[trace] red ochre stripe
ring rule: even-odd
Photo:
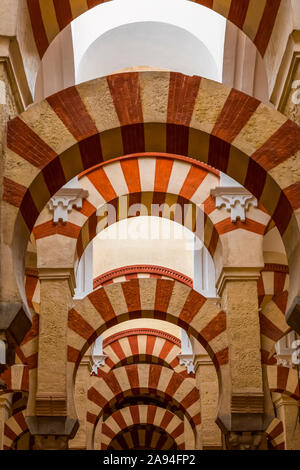
[[[111,439],[113,439],[115,437],[115,433],[111,430],[111,428],[107,426],[105,422],[102,425],[102,433]]]
[[[226,331],[226,313],[222,311],[213,319],[213,320],[209,322],[207,326],[203,328],[200,334],[208,343],[225,331]]]
[[[53,0],[54,7],[55,9],[56,15],[60,30],[64,29],[73,19],[70,5],[70,1],[74,1],[72,0]]]
[[[141,309],[140,295],[139,284],[139,280],[137,279],[133,280],[129,283],[122,283],[122,288],[125,299],[128,309],[129,312],[133,312],[140,311]]]
[[[154,421],[156,413],[157,408],[155,406],[151,405],[149,405],[147,409],[147,423],[152,424],[154,423]]]
[[[97,208],[86,199],[83,199],[82,204],[82,208],[80,209],[75,208],[75,210],[87,217],[91,217],[92,215],[96,213]]]
[[[139,164],[137,159],[133,159],[135,160],[121,160],[121,162],[120,162],[123,173],[128,189],[130,193],[137,193],[141,191],[140,175],[139,170]]]
[[[129,382],[131,388],[138,388],[140,387],[139,380],[138,370],[136,365],[131,365],[133,366],[128,366],[125,368]]]
[[[173,374],[166,388],[165,393],[165,394],[170,396],[173,397],[180,386],[184,380],[184,379],[181,375],[174,373]]]
[[[182,435],[184,431],[184,423],[180,423],[177,427],[171,434],[171,436],[175,439]]]
[[[241,229],[249,231],[260,235],[264,235],[265,231],[265,225],[262,224],[247,218],[245,222],[241,222],[239,219],[238,221],[233,223],[230,218],[223,220],[214,225],[219,235],[222,235],[235,230]]]
[[[21,204],[24,196],[27,190],[27,188],[5,177],[3,179],[3,200],[16,207],[20,207]]]
[[[279,8],[280,8],[281,0],[267,0],[263,15],[255,38],[254,42],[260,52],[262,56],[264,56],[268,46],[273,30],[278,12]]]
[[[75,363],[77,363],[80,357],[80,351],[79,351],[72,347],[68,345],[67,352],[67,358],[68,362]]]
[[[166,429],[169,424],[172,420],[173,418],[173,414],[168,410],[167,409],[164,415],[160,424],[160,428],[161,427],[165,429]]]
[[[234,89],[232,89],[213,129],[212,134],[221,139],[227,142],[232,142],[247,123],[260,104],[258,100],[238,91]]]
[[[52,220],[34,227],[33,232],[36,240],[58,234],[64,236],[71,238],[77,239],[81,231],[81,227],[71,223],[72,222],[64,223],[59,222],[55,225]]]
[[[106,2],[108,0],[87,0],[87,5],[89,10],[90,9],[98,5]]]
[[[300,135],[299,128],[293,121],[287,121],[270,137],[265,144],[261,147],[252,155],[252,159],[267,171],[272,169],[289,158],[297,153],[300,149]]]
[[[27,429],[27,425],[25,420],[23,412],[19,412],[21,413],[18,413],[14,416],[16,421],[22,430],[23,431],[25,431]]]
[[[177,124],[187,126],[189,126],[193,113],[196,98],[200,87],[201,77],[195,76],[191,77],[171,72],[170,75],[167,120],[168,124]]]
[[[161,159],[157,158],[156,161],[155,173],[154,192],[167,192],[168,187],[172,170],[174,162],[174,160],[165,159]]]
[[[137,336],[129,336],[128,339],[132,354],[135,355],[139,354],[139,351],[138,340]]]
[[[105,380],[105,382],[113,393],[115,395],[122,393],[122,389],[117,379],[114,374],[115,373],[109,373],[111,374],[107,374],[104,380]]]
[[[47,49],[49,45],[48,39],[46,34],[40,8],[39,0],[27,0],[27,4],[30,17],[32,26],[33,33],[35,41],[41,59]]]
[[[119,425],[120,429],[123,429],[127,427],[127,425],[121,412],[119,411],[121,410],[117,410],[112,416],[116,423]]]
[[[142,105],[140,95],[139,74],[135,72],[119,74],[109,76],[107,79],[110,91],[121,126],[124,126],[134,124],[143,123],[143,118]]]
[[[117,198],[117,195],[108,177],[105,172],[102,168],[98,168],[97,172],[91,173],[88,176],[88,178],[92,183],[104,199],[106,201],[110,201],[113,199]]]
[[[182,310],[179,316],[180,320],[181,320],[188,324],[192,321],[202,307],[206,301],[206,298],[204,297],[200,294],[194,291],[190,291]]]
[[[116,343],[112,343],[110,346],[113,350],[117,356],[119,360],[121,360],[125,359],[126,356],[119,342],[114,342]]]
[[[199,187],[206,177],[207,175],[207,171],[201,169],[194,166],[191,166],[191,167],[187,176],[184,182],[180,192],[180,196],[185,197],[183,198],[189,199],[193,196]]]
[[[174,346],[175,345],[167,341],[165,341],[163,346],[160,352],[159,357],[163,358],[161,359],[166,359],[166,358]]]
[[[174,286],[174,281],[160,280],[158,279],[156,284],[155,305],[155,310],[157,311],[166,312],[168,308],[170,300]]]
[[[260,321],[260,325],[261,333],[262,334],[276,342],[283,336],[283,332],[269,320],[266,316],[261,313],[260,313],[259,317]]]
[[[149,336],[148,334],[147,338],[146,347],[146,354],[148,355],[152,355],[154,347],[156,341],[156,337],[154,336]]]
[[[39,169],[43,169],[48,164],[57,156],[56,152],[47,144],[29,127],[18,117],[8,122],[7,146],[11,150]]]
[[[137,406],[134,406],[130,407],[130,412],[132,419],[132,420],[134,424],[138,424],[140,422],[139,407]]]
[[[181,402],[181,405],[186,409],[188,409],[190,407],[200,399],[199,391],[195,386]]]
[[[300,208],[300,182],[298,182],[286,188],[284,191],[285,196],[287,197],[289,202],[294,210],[296,210]]]
[[[111,304],[107,295],[105,289],[98,289],[89,295],[89,299],[92,304],[102,317],[105,322],[107,322],[116,318],[116,315]]]
[[[97,405],[102,408],[104,408],[107,403],[107,400],[93,387],[91,387],[88,391],[88,399],[93,402]]]
[[[87,340],[92,336],[97,336],[95,331],[82,317],[75,309],[71,309],[69,312],[68,319],[68,325],[71,330],[75,332],[83,338]]]
[[[231,0],[230,11],[229,9],[228,20],[230,21],[240,28],[242,29],[243,26],[245,21],[249,5],[250,0]]]
[[[148,387],[151,388],[157,388],[162,371],[163,370],[162,367],[158,367],[157,365],[150,365],[149,372]]]
[[[286,367],[282,367],[278,366],[277,369],[277,386],[279,390],[286,390],[286,387],[290,370],[290,369]]]
[[[75,86],[73,86],[62,91],[47,98],[48,102],[61,120],[75,138],[79,141],[99,133],[92,119],[87,111]]]

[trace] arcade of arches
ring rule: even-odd
[[[139,449],[184,450],[300,450],[300,60],[300,9],[298,0],[181,0],[152,2],[128,0],[0,0],[0,134],[1,178],[0,373],[0,450],[130,450]]]

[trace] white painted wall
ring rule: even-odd
[[[100,76],[115,72],[123,68],[135,66],[150,66],[164,68],[189,74],[198,74],[217,81],[222,81],[224,47],[226,20],[222,17],[209,9],[185,0],[125,0],[116,0],[98,6],[87,12],[73,21],[72,26],[75,72],[76,83]]]

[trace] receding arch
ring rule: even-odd
[[[150,449],[157,450],[163,450],[167,451],[180,449],[177,444],[176,439],[166,431],[159,427],[151,424],[137,424],[126,428],[116,435],[111,441],[108,447],[108,450],[131,450],[129,449],[140,450]]]
[[[146,424],[158,426],[170,434],[175,440],[179,449],[185,450],[184,435],[184,423],[180,418],[170,411],[160,407],[151,405],[137,405],[121,409],[115,412],[102,423],[102,433],[101,450],[107,450],[110,442],[120,431],[136,424]]]
[[[169,369],[158,365],[145,365],[135,364],[111,371],[102,380],[96,378],[93,382],[88,391],[88,397],[89,401],[88,410],[88,421],[93,423],[96,426],[101,416],[106,420],[109,415],[117,409],[120,411],[122,399],[126,399],[126,409],[129,397],[133,397],[138,401],[140,395],[142,399],[154,397],[158,397],[167,404],[167,407],[181,419],[186,416],[190,423],[196,436],[197,431],[201,423],[201,417],[199,409],[199,392],[194,381],[187,380],[180,375]]]
[[[181,154],[206,162],[233,177],[258,198],[273,218],[283,238],[290,262],[291,285],[290,290],[290,305],[298,293],[297,271],[300,260],[298,253],[300,239],[298,223],[295,212],[299,207],[299,184],[295,178],[300,146],[300,128],[277,112],[242,93],[198,77],[188,77],[178,74],[144,72],[119,74],[67,89],[30,108],[19,117],[10,122],[8,128],[8,152],[4,183],[4,198],[12,220],[16,220],[13,247],[15,266],[20,292],[24,294],[24,285],[21,266],[29,234],[34,225],[39,213],[51,195],[78,173],[100,162],[130,153],[153,151]],[[12,173],[8,163],[16,158],[21,163]],[[268,121],[268,126],[261,126],[262,119]],[[76,107],[76,114],[72,114],[71,107]],[[292,308],[289,314],[296,314],[296,309]],[[290,317],[289,322],[299,321]]]

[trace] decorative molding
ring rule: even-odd
[[[177,356],[179,360],[180,364],[180,365],[184,365],[186,367],[188,375],[189,374],[191,373],[195,374],[194,361],[194,355],[192,354],[181,354]]]
[[[49,394],[39,393],[36,397],[36,416],[67,416],[67,403],[65,394],[55,393]]]
[[[151,265],[134,265],[130,266],[127,266],[109,271],[99,276],[93,280],[93,287],[94,289],[118,277],[142,273],[147,273],[156,275],[165,276],[183,283],[189,286],[189,287],[193,287],[193,280],[187,276],[181,273],[171,269],[159,266]]]
[[[242,222],[246,222],[246,213],[251,205],[254,207],[258,207],[258,202],[256,198],[244,188],[239,186],[235,187],[221,187],[221,186],[211,190],[211,195],[216,198],[216,207],[220,209],[225,206],[227,210],[231,212],[231,221],[236,223],[239,218]]]
[[[219,296],[221,296],[226,284],[226,282],[231,281],[242,281],[246,280],[251,281],[257,281],[259,280],[262,267],[245,268],[243,267],[226,267],[222,269],[222,270],[216,283],[217,291]]]
[[[107,355],[103,354],[102,355],[98,355],[93,357],[93,361],[91,365],[91,370],[90,375],[91,375],[95,374],[97,377],[98,373],[98,370],[102,365],[104,368],[106,360],[108,357]]]
[[[75,275],[74,272],[74,268],[38,268],[38,276],[40,280],[63,280],[67,279],[68,280],[71,293],[72,297],[74,296],[76,285]]]
[[[262,268],[262,272],[279,272],[289,274],[289,268],[287,265],[271,263],[266,263],[263,269]]]
[[[159,337],[166,339],[170,341],[180,347],[181,343],[180,339],[174,336],[163,331],[152,329],[144,328],[135,329],[125,330],[114,334],[103,340],[103,348],[107,347],[108,345],[125,337],[132,336],[141,335],[145,335]]]
[[[52,197],[48,203],[49,210],[54,213],[53,222],[57,224],[60,220],[64,223],[68,223],[68,215],[73,209],[74,206],[78,209],[82,209],[82,200],[88,197],[89,194],[88,191],[81,188],[62,188]]]
[[[264,393],[253,393],[245,391],[245,393],[233,393],[231,399],[231,407],[232,413],[243,414],[250,413],[254,413],[258,414],[264,412]]]

